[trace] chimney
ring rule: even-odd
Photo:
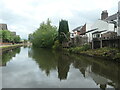
[[[107,18],[108,17],[108,13],[107,10],[103,10],[105,11],[102,11],[101,18],[101,20],[103,20]]]

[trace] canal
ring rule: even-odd
[[[95,58],[82,56],[78,55],[70,54],[63,52],[56,52],[52,50],[48,49],[46,49],[27,47],[24,46],[13,50],[7,51],[9,52],[4,52],[2,56],[2,64],[0,67],[1,69],[2,67],[2,87],[5,88],[99,88],[103,89],[108,88],[120,88],[120,64],[115,62],[98,59]]]

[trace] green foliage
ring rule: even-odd
[[[24,38],[23,42],[26,43],[29,41],[25,39]]]
[[[115,57],[116,59],[120,59],[120,52],[118,53],[117,53]]]
[[[61,50],[62,48],[62,47],[58,40],[56,40],[52,48],[55,50]]]
[[[30,41],[32,41],[33,35],[31,34],[29,34],[28,39]]]
[[[70,48],[65,51],[67,51],[72,53],[83,54],[91,56],[100,57],[104,57],[108,59],[119,60],[120,60],[120,53],[118,49],[116,48],[111,48],[107,47],[95,49],[90,49],[90,46],[86,44],[87,45],[82,45],[84,46]]]
[[[1,35],[3,42],[4,42],[8,41],[6,42],[11,41],[12,37],[10,36],[12,36],[10,31],[6,30],[0,30]]]
[[[16,43],[20,42],[20,37],[18,36],[13,36],[13,41]]]
[[[69,36],[70,38],[69,31],[68,21],[64,20],[61,20],[59,23],[58,37],[60,43],[68,41]]]
[[[85,51],[90,49],[90,45],[86,44],[85,45],[78,47],[71,48],[70,47],[69,52],[77,53],[81,53],[79,52]]]
[[[9,30],[0,30],[0,38],[2,38],[3,42],[13,42],[17,43],[20,42],[20,37],[12,34]]]
[[[34,46],[39,47],[47,48],[51,48],[53,46],[55,38],[57,37],[57,28],[56,27],[51,25],[50,23],[52,22],[48,19],[46,24],[45,22],[44,24],[44,22],[40,24],[40,26],[32,35],[32,40],[31,40]]]
[[[96,49],[91,49],[86,51],[82,51],[81,53],[86,54],[92,56],[105,57],[107,57],[109,59],[120,59],[120,53],[118,49],[117,48],[113,48],[106,47],[102,48]]]

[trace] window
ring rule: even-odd
[[[97,33],[96,38],[99,38],[100,36],[100,34],[98,34]]]

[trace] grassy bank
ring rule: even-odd
[[[75,47],[67,49],[64,49],[64,50],[69,52],[72,53],[78,54],[85,55],[89,56],[94,57],[104,58],[110,60],[119,61],[120,63],[120,51],[116,48],[111,48],[107,47],[96,49],[89,49],[91,48],[87,45],[86,45],[79,47]]]
[[[16,48],[22,46],[24,44],[16,44],[12,45],[6,45],[0,46],[0,52],[2,52]]]

